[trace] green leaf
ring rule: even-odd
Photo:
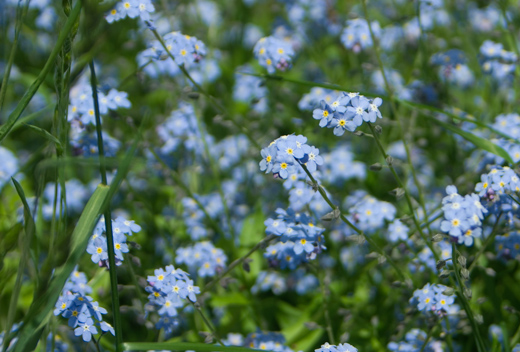
[[[103,185],[99,185],[85,207],[77,224],[72,234],[69,256],[64,264],[56,270],[47,290],[33,301],[23,321],[23,324],[18,333],[18,340],[13,351],[33,351],[37,344],[41,334],[51,315],[55,304],[68,278],[84,253],[88,244],[89,239],[107,200],[109,193],[109,188]]]
[[[317,329],[307,333],[304,338],[301,339],[294,343],[294,350],[297,351],[307,351],[313,348],[320,339],[323,334],[324,334],[325,330],[323,329]]]
[[[463,130],[455,126],[445,122],[439,120],[433,117],[425,115],[427,118],[441,126],[459,135],[465,139],[472,143],[479,148],[487,151],[501,157],[506,160],[509,164],[513,165],[514,163],[510,156],[504,149],[497,145],[487,140],[477,136],[469,132]]]
[[[11,331],[15,315],[22,284],[22,280],[25,270],[26,265],[30,260],[30,246],[35,230],[35,224],[27,201],[22,186],[13,178],[11,178],[14,185],[19,196],[22,201],[24,210],[25,236],[19,236],[19,243],[21,255],[18,267],[15,284],[12,292],[8,310],[6,329],[6,331]],[[2,347],[2,351],[6,351],[9,345],[10,339],[6,337]]]
[[[62,149],[62,146],[60,141],[54,136],[50,133],[44,129],[33,125],[27,124],[23,124],[27,127],[28,127],[40,135],[47,139],[56,144],[57,148]]]
[[[7,121],[0,127],[0,144],[9,133],[29,103],[32,98],[36,93],[48,74],[54,66],[56,58],[76,21],[79,17],[82,5],[82,1],[78,1],[73,9],[60,33],[55,45],[46,63],[36,79],[28,89],[14,110],[9,116]]]
[[[124,351],[138,351],[159,350],[182,351],[191,350],[205,352],[212,352],[216,351],[229,352],[241,352],[262,351],[266,352],[266,350],[259,350],[236,346],[223,346],[210,344],[198,343],[174,342],[148,343],[144,342],[138,342],[134,343],[123,343]]]

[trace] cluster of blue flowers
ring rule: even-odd
[[[253,349],[257,349],[270,351],[281,352],[293,352],[289,347],[285,345],[286,341],[284,337],[281,333],[271,332],[263,332],[259,331],[250,334],[244,339],[243,346],[248,347]]]
[[[204,43],[195,37],[183,34],[177,31],[174,31],[162,36],[166,46],[167,52],[158,40],[152,40],[148,49],[145,50],[138,54],[137,59],[138,64],[142,66],[147,65],[143,70],[152,77],[160,77],[166,75],[175,76],[181,73],[179,66],[183,66],[187,69],[194,69],[202,60],[207,54],[206,47]],[[168,53],[169,52],[173,57],[173,61]],[[153,64],[148,64],[151,60]]]
[[[346,93],[342,92],[329,104],[322,99],[321,106],[313,111],[313,119],[320,120],[319,125],[321,127],[334,128],[334,135],[339,136],[343,135],[345,131],[353,132],[364,122],[374,122],[379,118],[383,118],[378,108],[382,103],[382,99],[378,98],[370,100],[357,93]]]
[[[68,121],[77,120],[83,125],[95,124],[95,118],[94,101],[92,95],[92,89],[90,84],[85,80],[83,80],[72,88],[70,94],[70,102],[68,110]],[[98,93],[99,111],[101,115],[106,115],[109,110],[116,110],[120,108],[131,108],[131,103],[128,99],[128,95],[126,92],[118,91],[112,87],[106,94],[100,91]]]
[[[423,311],[426,315],[428,312],[432,312],[437,315],[442,316],[453,312],[454,297],[453,295],[449,296],[444,294],[447,288],[446,286],[438,284],[431,284],[427,283],[422,289],[415,290],[413,296],[410,300],[410,303],[415,306],[416,304],[418,311]]]
[[[356,191],[353,194],[346,198],[344,203],[347,209],[349,207],[349,218],[357,227],[366,233],[372,233],[385,226],[385,221],[394,221],[397,209],[391,204],[384,201],[380,201],[373,197],[362,191]]]
[[[356,352],[359,350],[358,349],[351,345],[347,343],[345,343],[337,345],[330,345],[329,343],[325,343],[319,349],[315,349],[315,352]]]
[[[253,50],[255,56],[259,62],[259,64],[267,69],[268,73],[273,74],[276,70],[285,71],[291,68],[292,64],[292,59],[295,54],[290,42],[278,38],[273,36],[269,36],[260,39],[256,44]]]
[[[512,169],[508,167],[492,166],[489,173],[481,175],[481,182],[477,183],[475,187],[475,190],[481,198],[481,200],[487,210],[492,214],[497,215],[503,212],[510,225],[513,224],[515,218],[518,217],[519,205],[509,196],[520,190],[520,178]]]
[[[398,342],[390,342],[387,346],[390,351],[395,352],[422,352],[420,351],[429,352],[444,351],[444,344],[440,341],[433,339],[429,340],[425,347],[423,347],[427,339],[427,333],[419,329],[413,329],[406,333],[404,341]]]
[[[116,262],[116,265],[121,265],[124,259],[123,254],[129,252],[127,241],[127,236],[131,236],[141,230],[141,227],[132,220],[128,220],[120,216],[113,220],[112,221],[112,229]],[[108,267],[107,238],[102,234],[106,233],[104,216],[98,223],[88,244],[87,251],[91,256],[92,262],[96,263],[101,267]]]
[[[74,329],[75,336],[81,336],[84,342],[89,342],[93,336],[98,334],[98,328],[104,333],[109,332],[113,335],[115,335],[113,327],[102,320],[102,315],[107,313],[106,309],[100,307],[98,303],[93,300],[88,294],[92,292],[92,288],[87,283],[87,279],[84,273],[74,270],[67,281],[55,306],[54,315],[63,317],[68,319],[68,325]]]
[[[287,268],[294,270],[300,263],[305,262],[309,259],[314,259],[318,253],[325,249],[323,233],[325,229],[316,226],[313,219],[307,213],[299,213],[290,208],[286,210],[279,208],[275,211],[278,215],[277,219],[268,218],[264,223],[266,226],[266,234],[280,236],[281,241],[268,247],[264,255],[270,262],[274,266],[280,266],[282,269]]]
[[[432,64],[439,66],[439,75],[442,80],[463,87],[467,87],[473,83],[474,77],[470,69],[466,64],[466,58],[463,52],[457,49],[450,49],[450,50],[433,55],[431,59]]]
[[[150,21],[150,14],[155,12],[155,8],[151,1],[152,0],[123,0],[118,2],[114,8],[106,14],[106,19],[108,23],[121,20],[127,17],[132,18],[140,17],[144,21]]]
[[[222,249],[214,247],[212,243],[208,241],[199,242],[192,246],[178,248],[176,252],[176,264],[184,264],[188,267],[188,271],[193,275],[196,274],[201,277],[212,277],[225,268],[227,260],[227,257]]]
[[[500,236],[496,236],[495,241],[495,245],[498,257],[507,260],[514,259],[518,259],[520,254],[520,232],[516,231],[512,231]]]
[[[481,65],[484,72],[490,74],[495,79],[502,84],[509,84],[512,82],[518,59],[517,55],[511,51],[506,51],[501,43],[496,43],[487,39],[480,48],[481,60]]]
[[[313,87],[309,93],[303,95],[298,104],[298,109],[306,111],[311,111],[318,107],[321,101],[324,100],[328,105],[332,102],[334,97],[341,93],[336,90],[332,90],[319,87]]]
[[[147,311],[155,311],[159,314],[160,318],[156,325],[157,330],[163,328],[168,336],[179,325],[177,309],[183,307],[186,299],[194,303],[197,300],[196,295],[200,293],[199,287],[194,285],[188,274],[180,269],[175,269],[173,265],[169,265],[164,269],[161,268],[154,271],[154,276],[148,276],[147,280],[150,286],[146,286],[146,290],[149,294],[149,301],[146,306]]]
[[[356,178],[363,181],[366,177],[366,164],[362,162],[354,160],[354,154],[350,149],[348,145],[339,144],[329,153],[323,155],[324,164],[320,169],[322,177],[322,181],[328,183],[328,184],[341,185],[349,179]]]
[[[272,142],[268,147],[261,150],[262,160],[259,164],[260,170],[266,173],[272,172],[275,177],[279,177],[285,180],[291,174],[297,172],[296,168],[299,168],[302,164],[306,166],[309,172],[313,172],[317,169],[317,165],[323,164],[323,159],[319,154],[319,149],[306,144],[307,138],[301,135],[287,135],[279,138]]]
[[[341,36],[341,41],[346,48],[353,51],[354,53],[358,53],[361,51],[372,47],[373,43],[369,27],[369,25],[365,19],[359,18],[358,19],[348,20],[347,25],[344,29]],[[370,25],[372,29],[373,33],[376,38],[380,38],[381,30],[378,21],[373,21]]]
[[[475,238],[479,238],[482,234],[482,221],[488,210],[481,204],[479,196],[476,194],[467,195],[463,197],[457,193],[457,188],[454,186],[447,186],[446,189],[447,196],[442,201],[443,206],[444,220],[441,224],[441,230],[447,233],[458,241],[459,244],[463,244],[467,246],[472,246],[474,242]]]

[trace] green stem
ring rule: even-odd
[[[408,282],[407,278],[405,276],[402,271],[390,257],[390,256],[379,247],[372,238],[364,235],[363,231],[362,231],[348,220],[342,213],[337,206],[332,203],[322,186],[321,186],[308,170],[306,166],[300,163],[301,166],[307,175],[310,179],[313,185],[318,191],[322,197],[333,210],[338,209],[340,219],[351,228],[359,235],[363,237],[379,254],[383,255],[390,264],[395,270],[398,275],[403,281]]]
[[[477,266],[478,260],[483,253],[487,247],[487,246],[493,242],[495,237],[497,234],[498,224],[501,217],[503,213],[502,212],[497,216],[497,220],[496,220],[491,233],[482,245],[481,247],[475,256],[475,257],[472,263],[469,267],[468,269],[471,274],[472,270]]]
[[[475,341],[479,352],[484,352],[487,350],[478,328],[478,325],[475,319],[472,311],[468,301],[465,296],[463,292],[464,284],[460,276],[458,265],[458,252],[456,246],[454,242],[452,242],[452,254],[454,270],[455,275],[458,288],[456,291],[458,296],[462,303],[467,315],[475,337]]]
[[[377,133],[371,123],[369,121],[368,125],[374,135],[374,138],[378,147],[386,162],[399,187],[403,189],[405,198],[411,213],[413,221],[421,237],[426,244],[432,252],[436,260],[440,260],[439,259],[438,255],[434,249],[432,243],[427,238],[422,229],[422,227],[415,214],[414,208],[412,202],[411,196],[398,175],[383,146],[379,138]],[[427,213],[425,210],[424,212],[425,216]]]
[[[5,68],[3,77],[0,89],[0,111],[2,110],[3,104],[7,90],[7,86],[9,79],[12,66],[15,56],[18,44],[18,40],[20,32],[24,17],[26,15],[29,4],[28,0],[22,9],[22,4],[23,3],[19,2],[17,8],[15,29],[14,38],[11,50],[7,64]]]
[[[60,33],[55,45],[45,65],[36,79],[25,93],[24,95],[14,110],[9,116],[7,121],[0,127],[0,143],[4,140],[9,133],[29,103],[32,98],[36,93],[38,89],[55,63],[56,58],[69,34],[80,14],[82,5],[82,1],[78,1],[72,11],[63,28]]]
[[[209,328],[212,333],[214,338],[219,342],[221,346],[225,346],[225,345],[221,340],[215,329],[210,322],[206,317],[202,311],[202,310],[199,304],[194,304],[195,308],[199,313],[203,320],[206,326]]]
[[[259,249],[263,248],[264,246],[272,240],[278,236],[275,235],[269,235],[263,239],[258,243],[246,254],[240,258],[232,262],[221,274],[211,281],[202,289],[200,295],[208,291],[237,266],[241,264],[250,256]]]
[[[153,148],[149,148],[150,152],[153,154],[157,161],[170,171],[170,174],[176,184],[182,188],[186,192],[187,196],[191,198],[198,206],[202,211],[207,219],[210,223],[214,230],[223,235],[225,234],[224,230],[221,227],[209,214],[202,203],[195,197],[195,195],[189,188],[182,180],[182,178],[178,175],[176,171],[174,170],[168,165],[163,161]]]
[[[368,17],[368,12],[365,0],[361,0],[363,9],[371,37],[374,47],[374,51],[382,74],[386,89],[390,98],[390,106],[392,113],[397,120],[402,142],[405,149],[408,164],[410,165],[410,169],[413,177],[413,180],[417,189],[419,198],[419,203],[425,215],[427,214],[424,200],[421,189],[421,186],[418,180],[413,164],[408,144],[405,137],[403,126],[400,115],[395,104],[393,90],[386,75],[385,69],[381,57],[377,43],[377,39],[373,31],[372,26]],[[402,184],[401,188],[405,191],[410,210],[414,218],[414,222],[423,240],[426,239],[418,222],[415,215],[415,210],[411,204],[410,197],[406,189]],[[369,124],[376,140],[378,139],[378,137],[370,123]],[[387,157],[380,143],[378,143],[385,156],[385,160]],[[432,234],[429,225],[427,228],[431,237]],[[395,170],[391,170],[395,177],[397,177]],[[436,254],[431,246],[432,253]],[[422,29],[421,31],[421,37],[422,35]]]
[[[446,340],[448,345],[449,351],[450,352],[454,352],[452,340],[452,336],[450,332],[450,328],[449,317],[448,315],[445,315],[446,329]]]
[[[111,217],[111,212],[108,204],[105,212],[104,212],[108,254],[111,291],[111,297],[113,310],[116,345],[116,352],[122,351],[122,334],[120,308],[117,284],[117,277],[115,256],[114,241],[112,230]],[[94,65],[93,61],[90,62],[91,80],[91,85],[94,105],[96,124],[96,130],[98,142],[100,165],[100,169],[102,184],[107,185],[106,166],[100,113],[99,112],[99,104],[97,92],[97,85]]]
[[[184,66],[185,65],[178,65],[179,69],[194,86],[197,90],[205,96],[213,106],[218,113],[224,116],[227,115],[234,126],[241,130],[248,138],[251,142],[257,149],[262,149],[258,143],[255,138],[251,135],[250,131],[244,126],[237,123],[220,103],[212,96],[197,83],[191,76]],[[151,29],[154,35],[168,54],[171,59],[175,62],[174,57],[168,49],[166,44],[163,39],[158,33],[155,29]]]
[[[431,338],[435,329],[440,322],[442,320],[440,320],[430,329],[429,330],[427,336],[419,352],[423,352],[427,346],[427,345]]]

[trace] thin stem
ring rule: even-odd
[[[104,214],[107,242],[111,291],[111,297],[113,310],[116,345],[116,352],[121,351],[123,341],[121,324],[120,307],[117,284],[117,278],[114,243],[112,228],[110,207],[108,205]],[[101,177],[103,185],[107,185],[106,166],[103,143],[103,139],[98,97],[95,70],[93,61],[90,62],[91,80],[91,85],[94,104],[99,155]]]
[[[327,203],[333,210],[338,209],[339,211],[339,218],[359,235],[363,237],[379,254],[383,255],[390,264],[395,270],[398,275],[403,281],[408,282],[407,278],[405,276],[402,271],[390,257],[390,256],[383,251],[375,242],[373,239],[364,235],[363,231],[362,231],[348,220],[341,212],[337,206],[332,203],[322,186],[321,186],[308,170],[306,166],[300,163],[301,166],[308,176],[313,184],[313,187],[315,187],[323,198]]]
[[[458,288],[456,292],[463,305],[471,325],[473,333],[474,333],[478,351],[481,352],[486,352],[486,347],[479,332],[478,326],[471,309],[468,301],[465,296],[463,292],[464,284],[460,276],[459,269],[457,266],[458,260],[458,252],[456,247],[455,242],[452,242],[452,254],[454,270],[455,275]]]
[[[218,276],[207,284],[201,291],[201,295],[202,294],[208,291],[237,266],[241,264],[251,255],[259,249],[264,247],[268,243],[272,240],[278,236],[275,235],[269,235],[263,239],[258,243],[245,255],[238,259],[237,259],[230,264],[225,271],[224,271]]]
[[[195,196],[195,195],[183,181],[176,171],[172,169],[169,165],[165,163],[155,151],[153,148],[149,148],[150,151],[154,156],[159,163],[160,163],[170,171],[170,174],[176,184],[182,188],[186,193],[198,206],[202,211],[207,219],[210,223],[214,230],[224,235],[225,233],[221,227],[209,214],[202,203]]]
[[[218,113],[224,116],[226,115],[230,117],[229,120],[232,124],[243,132],[257,149],[261,149],[259,144],[246,127],[237,123],[220,103],[212,96],[197,83],[191,76],[184,66],[185,65],[177,65],[181,71],[188,79],[192,83],[196,89],[206,97],[213,106]],[[171,53],[168,49],[166,44],[163,39],[158,33],[155,29],[150,28],[156,38],[161,44],[172,60],[176,63],[175,59]]]
[[[418,180],[413,164],[408,144],[405,137],[403,126],[400,115],[395,104],[393,91],[386,74],[377,43],[377,39],[374,33],[368,16],[368,12],[365,0],[361,0],[362,5],[366,20],[374,47],[374,51],[380,68],[388,95],[390,99],[390,106],[392,113],[397,120],[401,137],[406,154],[408,165],[409,163],[414,183],[417,189],[419,198],[419,203],[425,215],[427,214],[424,200],[421,189],[421,186]],[[408,190],[404,186],[398,177],[392,166],[391,168],[393,173],[400,186],[404,190],[410,210],[414,218],[414,222],[423,240],[427,240],[417,220],[413,206],[412,206]],[[378,140],[378,137],[370,123],[369,124],[375,139]],[[387,159],[387,155],[379,142],[378,145]],[[432,234],[429,225],[427,228],[431,237]],[[386,159],[387,164],[391,167],[390,163]],[[435,254],[432,246],[431,251]]]
[[[414,209],[410,195],[403,183],[399,177],[393,165],[389,160],[388,155],[385,150],[380,140],[377,135],[377,133],[371,123],[369,121],[368,125],[374,135],[374,138],[379,149],[384,158],[399,187],[403,189],[405,198],[411,213],[413,221],[421,237],[426,244],[432,252],[436,260],[439,260],[439,256],[435,251],[431,242],[427,238],[422,229],[422,227],[417,218]],[[427,214],[425,211],[425,215]]]
[[[221,340],[215,329],[210,322],[203,313],[201,308],[199,304],[197,304],[193,303],[194,306],[199,313],[203,320],[205,324],[210,330],[212,333],[214,338],[219,342],[221,346],[225,346],[225,345]]]
[[[438,319],[440,320],[429,330],[425,340],[419,352],[423,352],[427,346],[432,336],[435,329],[440,322],[442,320]]]
[[[503,213],[501,211],[497,217],[491,233],[482,245],[481,247],[475,256],[475,257],[472,263],[469,267],[468,269],[471,274],[472,271],[476,266],[480,257],[483,253],[487,247],[487,246],[493,242],[495,237],[497,234],[498,224],[501,217]]]

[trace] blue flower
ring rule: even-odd
[[[88,342],[91,340],[92,336],[98,333],[93,321],[91,318],[88,318],[84,321],[79,323],[78,327],[74,330],[75,337],[76,336],[82,336],[82,338],[84,342]]]
[[[329,106],[323,99],[320,104],[321,104],[320,108],[314,110],[313,113],[313,118],[319,120],[320,120],[319,125],[320,127],[324,127],[328,125],[332,119],[334,115],[334,112],[331,106]]]

